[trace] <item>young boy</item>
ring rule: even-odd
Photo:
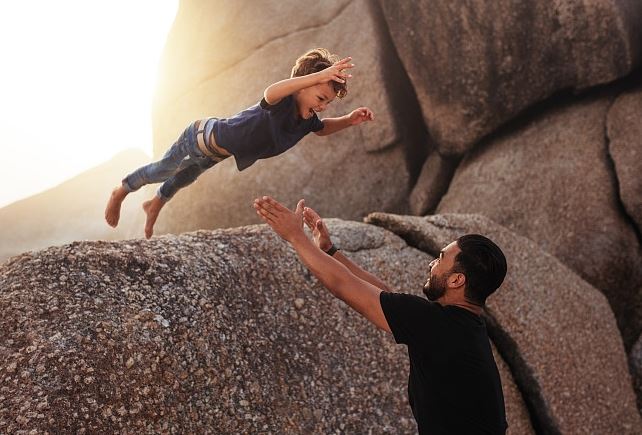
[[[353,77],[344,71],[354,67],[349,57],[340,60],[325,49],[321,48],[310,51],[298,58],[292,70],[291,78],[274,83],[265,89],[262,101],[227,119],[209,118],[192,122],[160,160],[138,169],[123,179],[121,185],[113,190],[105,211],[105,219],[110,226],[117,227],[122,202],[128,194],[147,184],[163,182],[154,198],[142,204],[146,214],[145,235],[149,239],[153,233],[153,227],[160,211],[166,202],[180,189],[192,183],[204,171],[229,156],[234,156],[239,171],[246,169],[257,160],[276,156],[288,150],[310,132],[322,136],[332,134],[350,126],[374,119],[372,111],[366,107],[359,107],[343,117],[318,119],[317,112],[322,112],[336,97],[343,98],[347,93],[346,79]]]

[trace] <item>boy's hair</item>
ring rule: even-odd
[[[466,277],[466,283],[465,296],[477,303],[484,305],[487,297],[500,287],[506,275],[507,269],[506,259],[501,249],[489,239],[479,234],[467,234],[457,239],[457,244],[461,251],[456,256],[453,272],[463,273]]]
[[[330,53],[327,49],[321,48],[317,48],[309,51],[304,54],[297,59],[291,73],[291,77],[303,76],[321,71],[331,66],[340,59],[339,56]],[[338,98],[343,98],[347,93],[347,82],[341,83],[332,80],[331,84]]]

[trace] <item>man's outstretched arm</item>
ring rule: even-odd
[[[303,216],[305,224],[309,227],[312,232],[315,244],[322,250],[326,252],[333,246],[327,227],[322,219],[312,208],[304,207]],[[376,276],[372,274],[353,262],[346,256],[341,251],[337,251],[332,257],[345,266],[354,274],[361,279],[366,281],[384,291],[391,291],[388,285]]]
[[[382,330],[391,331],[380,305],[379,296],[382,290],[353,274],[348,268],[323,252],[307,237],[303,230],[303,200],[299,201],[295,213],[288,209],[273,198],[264,196],[255,200],[254,205],[258,215],[280,236],[293,247],[304,264],[331,293],[346,303]]]

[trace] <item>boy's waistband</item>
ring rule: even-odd
[[[213,132],[213,128],[216,118],[207,118],[209,119],[200,120],[195,122],[196,132],[196,138],[198,146],[202,153],[207,156],[218,162],[232,155],[226,150],[217,144]]]

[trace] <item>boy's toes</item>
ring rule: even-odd
[[[113,211],[112,211],[110,206],[108,205],[107,209],[105,211],[105,219],[108,224],[109,225],[115,228],[118,222],[118,215],[114,215]]]

